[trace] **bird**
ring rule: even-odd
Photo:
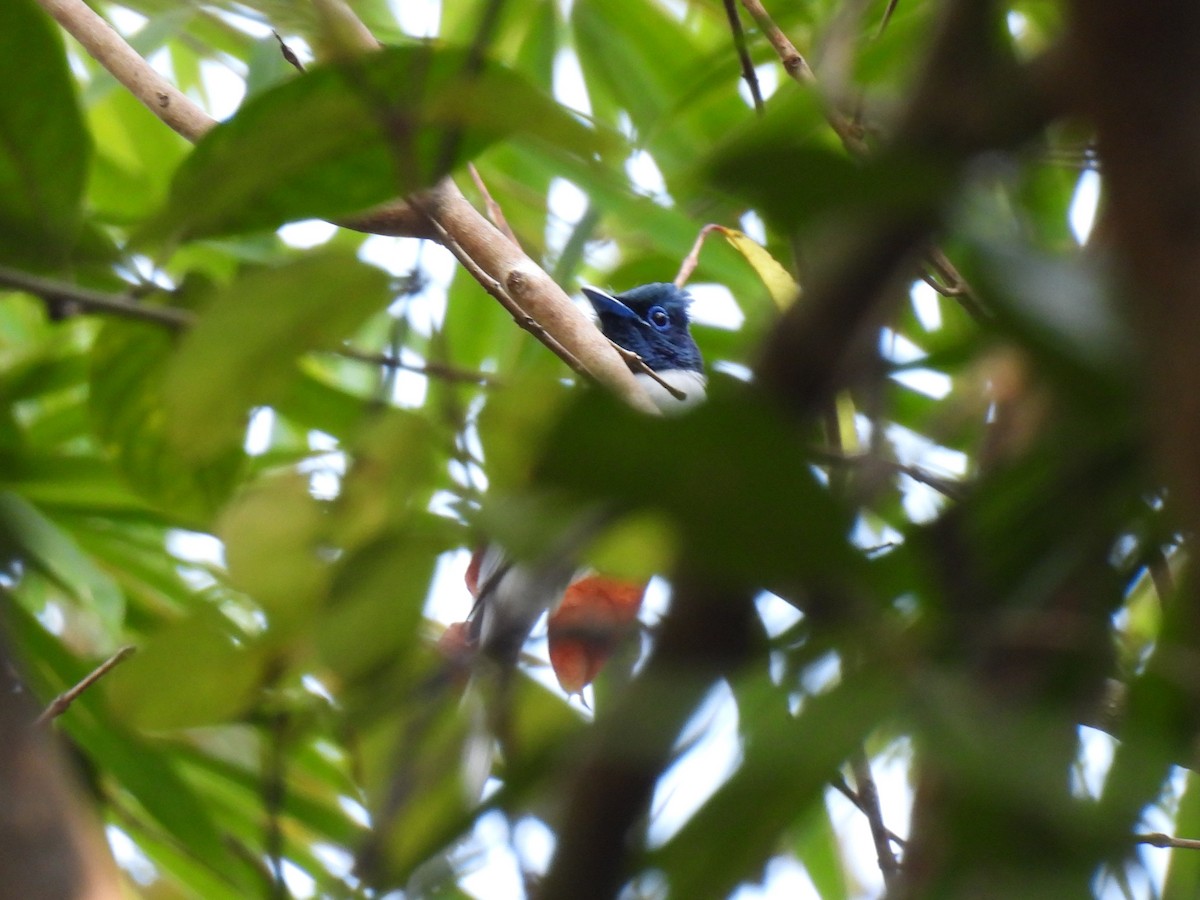
[[[469,619],[451,628],[445,643],[456,646],[458,657],[485,657],[511,669],[541,613],[550,610],[549,637],[551,662],[562,688],[575,695],[592,681],[637,618],[646,584],[620,580],[582,569],[569,553],[550,553],[541,561],[516,563],[495,543],[476,551],[467,572],[466,583],[475,600]],[[630,367],[658,408],[667,415],[685,410],[704,400],[706,381],[703,358],[690,330],[689,293],[672,283],[648,283],[614,295],[592,285],[581,287],[597,316],[600,332],[630,354]],[[564,544],[579,543],[593,523],[583,522],[578,537],[568,536]],[[638,360],[655,375],[643,371]]]
[[[650,283],[614,296],[592,286],[583,286],[582,290],[597,314],[602,333],[619,346],[637,355],[659,378],[635,369],[635,375],[663,413],[677,412],[695,405],[704,399],[706,382],[702,355],[690,332],[690,294],[671,283]],[[682,399],[665,389],[661,382],[665,382],[683,394]]]

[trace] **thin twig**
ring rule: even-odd
[[[584,365],[536,320],[525,311],[510,295],[500,282],[482,269],[433,214],[426,212],[426,216],[437,233],[440,241],[458,260],[477,282],[505,308],[520,327],[529,332],[560,358],[576,373],[590,381],[594,380],[594,376]]]
[[[74,686],[56,697],[35,720],[35,725],[44,726],[64,713],[76,699],[121,662],[135,652],[136,648],[132,644],[121,648]]]
[[[861,812],[866,812],[862,801],[855,790],[851,788],[842,776],[838,775],[831,781],[831,785]],[[887,838],[901,848],[906,846],[906,840],[890,830],[886,829]]]
[[[898,864],[890,840],[890,833],[884,822],[877,789],[865,751],[860,746],[851,757],[850,764],[855,779],[861,810],[867,818],[877,853],[878,863],[885,885],[890,891],[893,887],[898,870]]]
[[[950,286],[942,284],[935,276],[928,272],[923,271],[920,275],[920,279],[940,295],[950,298],[959,298],[962,294],[962,288],[959,286]]]
[[[488,216],[492,223],[513,242],[516,246],[520,247],[520,243],[511,228],[499,204],[494,200],[481,176],[473,163],[468,163],[467,168],[476,186],[484,200]]]
[[[904,475],[939,492],[950,499],[962,499],[964,487],[958,480],[935,475],[922,468],[892,460],[873,454],[843,454],[835,451],[817,448],[813,453],[819,463],[830,465],[869,466],[874,465],[883,467],[896,474]]]
[[[724,227],[713,222],[702,227],[691,249],[682,262],[679,270],[673,282],[676,287],[682,288],[690,278],[697,266],[700,252],[708,235],[714,231],[720,230]]]
[[[432,361],[419,364],[406,362],[391,353],[376,353],[345,347],[331,352],[348,359],[374,365],[416,373],[448,381],[481,384],[487,386],[496,386],[499,382],[495,377],[487,373],[461,369],[448,364]]]
[[[610,340],[613,347],[627,362],[636,372],[647,375],[655,382],[662,387],[677,400],[682,401],[687,400],[687,393],[666,382],[661,376],[648,365],[640,355]]]
[[[195,316],[187,311],[170,307],[145,305],[124,295],[103,293],[67,283],[44,278],[6,267],[0,266],[0,286],[14,288],[37,296],[48,304],[71,304],[86,312],[104,313],[151,322],[174,329],[182,329],[194,324]]]
[[[779,57],[787,74],[798,83],[805,87],[816,88],[818,84],[815,74],[803,56],[773,20],[759,0],[741,0],[743,6],[751,15]],[[863,139],[861,129],[834,108],[826,105],[826,118],[828,123],[839,136],[847,150],[856,156],[864,156],[870,151]]]
[[[933,246],[928,252],[927,259],[937,274],[940,280],[952,293],[946,294],[956,298],[965,311],[977,321],[986,321],[988,316],[969,284],[941,249]]]
[[[899,0],[890,0],[882,16],[876,35],[877,40],[883,34],[890,22]]]
[[[1157,847],[1166,848],[1200,850],[1200,840],[1173,837],[1162,833],[1149,833],[1134,835],[1134,842],[1138,844],[1146,844]]]
[[[747,84],[751,94],[756,112],[761,117],[764,113],[764,105],[761,89],[753,63],[748,50],[745,34],[738,14],[735,0],[724,0],[724,5],[735,46],[740,62],[742,70],[742,75]]]

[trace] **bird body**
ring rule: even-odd
[[[468,586],[476,600],[465,631],[476,652],[506,665],[515,664],[523,644],[542,612],[551,610],[549,633],[551,662],[563,688],[575,694],[591,681],[636,619],[646,586],[578,569],[576,561],[554,553],[539,561],[516,564],[495,544],[476,551],[467,575]],[[682,401],[646,372],[636,373],[653,400],[665,412],[680,411],[703,400],[705,385],[702,356],[689,331],[688,293],[668,282],[644,285],[615,296],[591,286],[582,289],[598,315],[601,330],[610,340],[637,356],[661,379],[685,395]]]

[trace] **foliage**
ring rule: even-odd
[[[769,11],[815,65],[820,85],[795,83],[746,14],[750,54],[768,95],[761,117],[747,98],[725,12],[718,4],[607,0],[443,2],[433,41],[410,35],[382,1],[354,7],[390,50],[355,60],[288,68],[270,26],[306,61],[321,44],[321,19],[304,3],[95,3],[185,92],[215,106],[231,72],[249,92],[232,117],[191,149],[59,31],[33,0],[4,0],[0,15],[0,267],[193,315],[188,328],[97,314],[44,292],[0,288],[0,578],[6,631],[29,689],[46,703],[126,643],[139,649],[57,718],[130,884],[146,897],[349,896],[508,896],[493,879],[506,849],[536,883],[551,834],[569,861],[591,813],[578,779],[624,767],[643,779],[596,783],[631,802],[631,838],[605,859],[626,896],[720,897],[801,870],[823,898],[877,893],[882,882],[864,821],[831,786],[865,747],[851,786],[865,800],[867,766],[889,772],[882,820],[911,841],[896,895],[1078,896],[1098,886],[1191,897],[1199,876],[1189,850],[1137,850],[1134,831],[1195,828],[1200,795],[1191,772],[1195,711],[1170,648],[1195,641],[1182,530],[1187,523],[1152,465],[1150,408],[1173,388],[1153,381],[1137,344],[1136,294],[1071,220],[1097,182],[1091,132],[1074,121],[1008,122],[1001,102],[955,130],[910,112],[943,5],[923,0],[861,5],[812,0]],[[527,251],[566,287],[670,280],[705,223],[716,223],[691,280],[701,298],[736,297],[736,323],[698,302],[695,331],[711,372],[711,402],[682,419],[651,420],[580,384],[434,242],[283,225],[346,215],[452,175],[466,186],[470,161]],[[713,591],[725,602],[690,646],[651,614],[644,641],[596,685],[593,711],[554,690],[537,658],[497,698],[495,792],[477,805],[464,784],[463,754],[479,756],[482,718],[435,644],[447,623],[467,616],[466,553],[486,533],[529,555],[599,508],[609,524],[583,555],[678,586],[680,622]],[[873,235],[938,233],[930,267],[907,244],[865,326],[841,344],[838,318],[805,320]],[[735,771],[693,775],[685,790],[708,799],[683,822],[661,795],[643,822],[637,801],[693,750],[696,708],[712,694],[737,726]],[[1062,12],[1051,3],[1012,0],[992,10],[997,66],[1021,66],[1063,36]],[[848,153],[826,119],[862,113],[867,156]],[[785,352],[789,322],[811,326],[804,354]],[[771,372],[807,372],[790,395]],[[960,292],[935,293],[922,271]],[[1104,713],[1115,691],[1129,712]],[[806,289],[793,304],[788,272]]]

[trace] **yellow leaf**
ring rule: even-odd
[[[766,249],[743,233],[735,229],[719,226],[714,230],[719,230],[730,244],[743,256],[763,282],[779,309],[784,310],[797,299],[801,291],[800,287],[787,271]]]

